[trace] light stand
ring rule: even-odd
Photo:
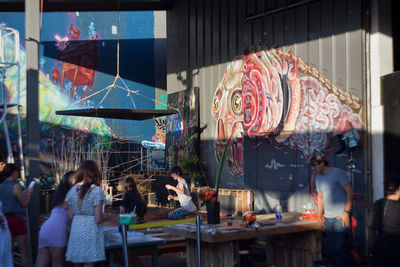
[[[350,178],[352,185],[353,187],[354,185],[354,171],[356,168],[355,161],[356,161],[354,157],[353,156],[353,148],[351,147],[347,147],[347,156],[348,154],[347,166],[348,174]]]
[[[353,130],[346,132],[342,135],[342,138],[345,142],[347,150],[347,155],[348,157],[347,164],[348,174],[354,190],[355,186],[354,172],[356,168],[355,161],[356,161],[353,155],[353,149],[359,145],[359,136],[357,131],[353,129]],[[356,207],[354,204],[352,208],[353,210],[353,214],[356,214]]]

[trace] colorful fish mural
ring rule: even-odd
[[[248,53],[237,58],[229,64],[222,80],[216,89],[212,103],[211,112],[216,124],[215,150],[217,159],[219,162],[227,140],[232,137],[228,155],[229,172],[235,177],[240,177],[244,176],[243,157],[244,150],[243,143],[245,135],[251,138],[260,137],[268,141],[272,146],[278,148],[285,144],[292,149],[302,150],[305,158],[309,158],[313,151],[322,151],[328,148],[330,137],[341,134],[352,129],[360,130],[362,126],[363,111],[361,99],[339,89],[315,68],[308,65],[299,57],[295,56],[291,51],[284,51],[280,49],[271,49]]]

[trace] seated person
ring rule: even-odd
[[[135,182],[133,178],[127,178],[125,181],[125,192],[124,192],[121,205],[122,205],[122,212],[125,213],[130,213],[134,211],[135,209],[137,216],[137,223],[142,223],[144,220],[144,215],[146,214],[147,210],[147,206],[142,199],[137,189],[136,183]]]
[[[178,183],[176,187],[168,184],[165,186],[168,190],[172,190],[176,192],[177,196],[174,196],[170,194],[167,196],[169,202],[172,199],[179,201],[181,208],[170,211],[167,218],[174,219],[180,219],[184,218],[188,215],[197,211],[196,207],[192,200],[188,186],[185,180],[182,176],[183,172],[182,167],[176,166],[171,169],[171,175],[174,179],[178,181]]]

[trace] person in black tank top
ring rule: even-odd
[[[123,208],[123,213],[130,213],[134,211],[136,212],[138,221],[136,222],[141,223],[144,221],[144,216],[147,211],[147,206],[142,199],[139,193],[135,182],[133,178],[127,178],[125,181],[125,191],[122,198],[122,202],[121,204]]]
[[[398,249],[400,242],[400,177],[396,176],[391,176],[386,179],[385,184],[385,189],[386,197],[378,200],[374,204],[372,212],[366,225],[373,231],[374,244],[373,247],[373,266],[398,266],[399,264],[397,257],[400,250]]]
[[[0,173],[0,199],[3,203],[3,211],[7,219],[8,224],[12,237],[17,243],[21,256],[22,266],[31,266],[29,255],[29,248],[27,232],[25,221],[25,210],[29,205],[33,191],[33,187],[24,191],[22,190],[21,186],[17,183],[20,167],[16,164],[7,163],[4,168]]]

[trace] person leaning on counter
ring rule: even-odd
[[[328,245],[333,253],[334,260],[337,266],[355,266],[354,260],[347,242],[351,228],[351,218],[352,200],[354,193],[351,182],[344,171],[330,166],[323,152],[315,152],[311,157],[309,161],[310,166],[316,174],[316,186],[318,194],[317,205],[318,217],[321,228],[326,234]],[[324,214],[324,221],[321,219]]]

